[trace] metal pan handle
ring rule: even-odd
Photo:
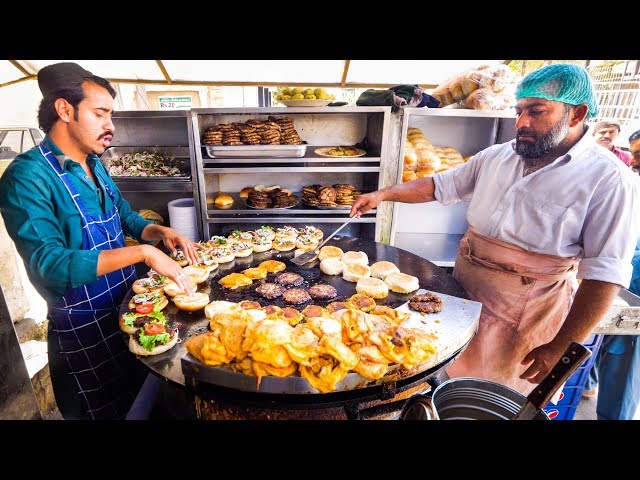
[[[402,420],[439,420],[440,418],[434,405],[430,394],[419,394],[408,399],[401,412],[399,419]]]

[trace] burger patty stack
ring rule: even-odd
[[[298,201],[298,197],[292,194],[290,190],[286,189],[282,189],[278,186],[266,187],[263,189],[259,189],[255,188],[249,191],[246,202],[250,206],[257,208],[286,208],[294,206]]]
[[[286,145],[299,145],[303,143],[293,125],[293,117],[286,117],[278,119],[272,116],[268,116],[268,120],[276,123],[280,126],[281,132],[281,144]]]
[[[202,137],[202,145],[228,146],[251,145],[299,145],[303,143],[294,127],[293,117],[288,117],[280,118],[269,116],[268,120],[262,121],[251,119],[244,123],[221,124],[207,129]]]
[[[331,207],[352,206],[355,200],[361,193],[355,186],[346,184],[323,185],[316,184],[308,186],[304,186],[303,189],[302,201],[313,206],[327,206]]]

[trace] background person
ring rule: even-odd
[[[601,149],[587,132],[585,118],[596,116],[598,109],[592,84],[586,69],[570,64],[553,64],[532,72],[519,82],[516,92],[516,140],[482,150],[461,167],[429,177],[389,187],[358,197],[350,213],[361,215],[385,200],[415,203],[437,200],[445,206],[462,200],[470,202],[467,217],[469,228],[461,242],[453,273],[471,298],[483,303],[478,331],[464,352],[446,371],[452,377],[467,376],[485,378],[508,386],[526,394],[547,375],[572,341],[583,342],[608,308],[621,286],[629,286],[633,246],[627,240],[638,236],[637,212],[640,205],[640,190],[634,173]],[[575,269],[582,280],[572,304],[570,276]]]
[[[632,420],[640,403],[640,343],[637,335],[605,335],[601,346],[589,375],[583,396],[588,397],[597,397],[596,413],[599,420]],[[640,239],[638,239],[632,261],[633,271],[632,278],[629,290],[636,295],[640,295]],[[629,138],[630,150],[634,161],[640,161],[640,130],[633,133]]]
[[[631,166],[631,157],[630,153],[624,151],[615,146],[615,141],[621,130],[620,121],[613,119],[598,121],[593,127],[592,133],[596,142],[597,143],[613,153],[617,157],[627,166]]]
[[[125,247],[124,234],[148,242],[162,239],[170,252],[182,247],[191,263],[198,260],[189,240],[172,229],[154,224],[132,210],[98,159],[110,144],[115,128],[111,119],[115,92],[109,82],[92,74],[75,63],[59,63],[42,68],[38,74],[38,84],[44,96],[38,111],[39,125],[47,135],[40,144],[15,158],[0,179],[0,208],[7,230],[23,260],[31,282],[48,303],[49,336],[48,341],[49,364],[55,397],[60,411],[65,419],[111,419],[124,418],[147,372],[129,351],[119,329],[118,312],[120,304],[136,278],[134,264],[142,261],[161,274],[169,277],[189,292],[193,292],[177,262],[161,251],[148,244]]]

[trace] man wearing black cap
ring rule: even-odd
[[[0,180],[0,207],[8,232],[25,264],[31,282],[48,303],[49,336],[48,340],[49,364],[56,401],[64,419],[124,419],[145,376],[121,337],[118,319],[119,306],[136,277],[133,265],[142,261],[162,275],[169,277],[189,293],[194,292],[176,261],[147,243],[125,248],[124,234],[145,242],[162,239],[169,250],[175,253],[177,245],[185,252],[190,263],[197,263],[198,259],[188,239],[172,229],[148,221],[132,210],[98,159],[110,144],[115,128],[112,122],[114,90],[108,81],[91,73],[74,63],[58,63],[40,69],[38,83],[43,95],[38,114],[39,123],[46,136],[42,143],[14,159]]]
[[[595,123],[592,129],[592,134],[596,142],[597,143],[613,153],[617,157],[627,166],[631,166],[631,155],[615,146],[614,142],[621,130],[621,127],[619,121],[614,119],[607,119]]]

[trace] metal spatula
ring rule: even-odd
[[[319,251],[322,246],[323,246],[334,236],[350,222],[356,216],[351,217],[332,233],[327,237],[326,237],[324,241],[318,245],[314,251],[306,252],[298,256],[291,259],[291,263],[292,262],[300,266],[310,262],[316,259]]]

